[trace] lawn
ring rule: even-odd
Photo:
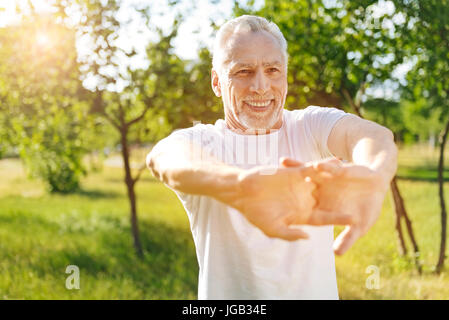
[[[142,260],[137,258],[133,250],[128,211],[128,204],[120,168],[104,166],[103,170],[91,173],[82,180],[82,191],[72,195],[48,195],[40,182],[28,179],[19,161],[14,159],[0,160],[0,299],[196,299],[198,268],[187,216],[174,193],[145,172],[137,186],[140,231],[145,254]],[[381,216],[375,226],[344,256],[336,258],[339,291],[341,299],[449,299],[448,268],[439,276],[433,274],[433,268],[437,261],[440,229],[436,176],[436,152],[421,146],[404,148],[400,151],[399,185],[418,240],[424,272],[422,276],[416,273],[411,257],[399,257],[391,196],[386,198]],[[67,265],[77,265],[80,271],[80,290],[67,290],[66,285],[66,269]],[[366,272],[371,265],[379,269],[379,289],[369,289],[365,284],[371,274]],[[449,186],[445,188],[449,200]]]
[[[141,240],[146,253],[143,260],[138,259],[133,250],[128,212],[128,204],[123,182],[121,169],[105,167],[101,173],[92,173],[82,181],[82,192],[72,195],[47,195],[39,182],[27,180],[19,162],[15,160],[2,160],[0,164],[0,255],[0,299],[196,299],[198,267],[187,218],[175,194],[147,174],[143,175],[137,187]],[[66,290],[67,265],[78,265],[80,272],[80,290]]]

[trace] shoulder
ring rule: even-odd
[[[304,109],[304,116],[329,116],[344,115],[347,113],[342,110],[338,109],[334,107],[327,107],[311,105]]]
[[[203,146],[214,145],[221,140],[222,135],[220,132],[220,128],[216,125],[208,124],[196,123],[191,127],[179,129],[174,130],[171,134],[166,137],[158,142],[158,145],[164,145],[170,147],[174,147],[180,143],[183,144],[191,144]]]
[[[195,123],[192,127],[184,128],[180,129],[176,129],[166,138],[189,138],[194,137],[198,135],[205,134],[213,134],[217,132],[217,128],[214,125],[210,124]]]
[[[332,107],[324,107],[311,105],[303,109],[293,110],[292,111],[288,110],[284,110],[285,118],[288,122],[313,122],[321,120],[330,119],[336,119],[348,114],[342,110]]]

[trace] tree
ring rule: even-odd
[[[401,27],[401,47],[410,57],[416,61],[407,75],[407,84],[403,87],[404,96],[409,99],[419,101],[425,99],[425,107],[421,106],[421,112],[428,114],[438,114],[441,125],[440,138],[440,151],[438,167],[438,178],[441,213],[441,236],[438,261],[435,270],[439,274],[443,269],[445,260],[447,229],[447,213],[444,195],[444,153],[449,131],[449,26],[448,22],[449,10],[449,1],[426,0],[412,1],[396,0],[394,2],[397,8],[404,12],[405,23]]]
[[[186,63],[173,53],[172,40],[176,37],[180,19],[176,18],[168,33],[157,27],[153,28],[159,40],[147,44],[145,60],[149,63],[147,67],[137,68],[127,67],[125,71],[119,66],[127,61],[125,60],[136,55],[135,49],[128,51],[121,48],[116,41],[126,23],[119,20],[117,15],[121,1],[79,0],[72,2],[62,0],[58,2],[61,16],[69,23],[71,17],[66,12],[74,12],[81,18],[75,26],[79,37],[84,37],[90,40],[90,52],[81,62],[81,67],[86,78],[94,79],[96,83],[93,93],[94,97],[91,104],[91,111],[108,121],[118,133],[121,153],[124,167],[124,177],[130,208],[130,217],[134,246],[139,257],[144,256],[139,234],[135,186],[145,168],[144,158],[138,171],[133,173],[130,162],[132,145],[137,144],[166,135],[180,120],[177,114],[183,109],[184,97],[184,88],[187,82]],[[147,28],[151,27],[151,20],[148,7],[134,10],[141,15]],[[119,88],[118,83],[124,84]]]
[[[20,25],[8,26],[0,29],[0,119],[2,135],[9,145],[17,147],[21,158],[25,163],[31,174],[43,178],[51,192],[72,192],[78,188],[80,176],[86,172],[81,159],[89,150],[90,135],[96,131],[88,115],[88,110],[84,98],[86,93],[79,78],[80,74],[75,47],[75,36],[74,31],[57,22],[52,14],[40,15],[33,12],[23,16]]]
[[[184,86],[184,99],[179,113],[176,113],[178,120],[174,121],[176,128],[186,127],[199,120],[206,123],[212,123],[224,116],[223,105],[222,107],[221,99],[217,99],[212,90],[210,82],[212,62],[211,54],[207,48],[200,48],[198,55],[198,60],[192,62],[187,65],[188,73]]]

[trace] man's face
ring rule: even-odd
[[[287,84],[286,63],[280,45],[272,35],[265,31],[247,32],[232,35],[228,40],[226,48],[222,48],[222,67],[220,71],[212,70],[212,86],[217,96],[222,96],[224,106],[226,123],[230,129],[279,129],[282,124],[282,113],[287,92]]]

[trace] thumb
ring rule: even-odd
[[[354,226],[347,226],[339,235],[335,241],[334,240],[333,249],[336,255],[343,255],[356,241],[360,236],[360,229]]]
[[[342,213],[318,209],[314,209],[311,215],[307,224],[319,226],[324,225],[351,225],[354,223],[354,219],[352,215]]]
[[[324,171],[338,176],[339,175],[344,171],[344,169],[338,161],[339,160],[330,160],[332,161],[324,162],[316,164],[316,168],[320,171]]]
[[[285,167],[290,167],[303,166],[303,163],[291,158],[285,157],[281,157],[280,160],[280,164]]]
[[[308,239],[309,237],[307,233],[303,231],[299,228],[294,226],[284,225],[282,225],[278,228],[277,233],[277,237],[285,240],[292,241],[298,240],[301,239]]]

